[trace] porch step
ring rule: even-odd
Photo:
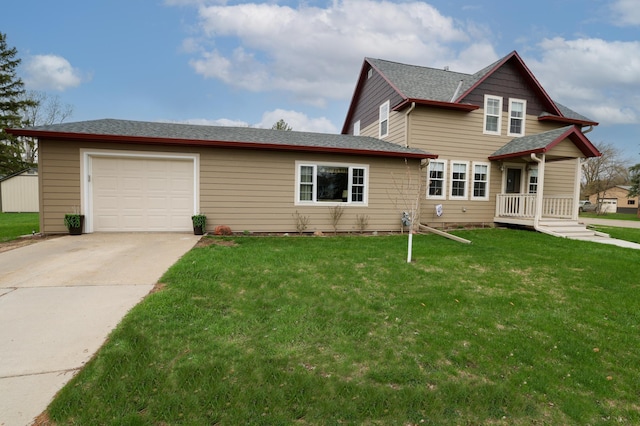
[[[583,224],[576,221],[564,220],[541,220],[538,227],[540,231],[552,235],[573,239],[588,239],[596,237],[607,238],[609,237],[609,235],[587,229],[586,225]]]

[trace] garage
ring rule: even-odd
[[[86,226],[95,232],[128,232],[163,231],[170,232],[192,230],[191,217],[195,211],[195,162],[193,157],[151,157],[103,155],[87,155],[88,165],[87,170],[88,192],[90,217]]]
[[[617,211],[617,199],[613,198],[602,198],[599,200],[600,206],[600,213],[616,213]]]

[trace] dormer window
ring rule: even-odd
[[[526,101],[518,99],[509,99],[509,121],[508,136],[524,136],[525,132]]]
[[[489,95],[485,95],[484,104],[485,102],[484,111],[484,128],[483,133],[488,134],[497,135],[501,135],[501,124],[502,102],[502,97],[493,96]]]

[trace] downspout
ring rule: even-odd
[[[405,147],[409,147],[409,116],[411,112],[415,109],[415,102],[412,102],[410,107],[406,113],[405,116]]]
[[[535,153],[530,153],[530,158],[538,164],[538,181],[536,197],[536,206],[534,218],[534,228],[536,231],[545,233],[545,231],[540,229],[539,223],[542,213],[543,202],[544,184],[545,158],[545,153],[542,154],[542,158],[538,158]]]

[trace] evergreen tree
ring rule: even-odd
[[[272,129],[276,130],[291,131],[292,129],[292,127],[286,122],[282,119],[279,120],[279,121],[275,123],[272,127]]]
[[[22,126],[23,109],[33,105],[35,101],[24,98],[25,89],[22,80],[16,76],[16,69],[21,60],[16,58],[17,48],[8,48],[5,34],[0,33],[0,176],[12,174],[30,166],[22,157],[22,145],[18,138],[5,132],[5,128],[18,128]]]

